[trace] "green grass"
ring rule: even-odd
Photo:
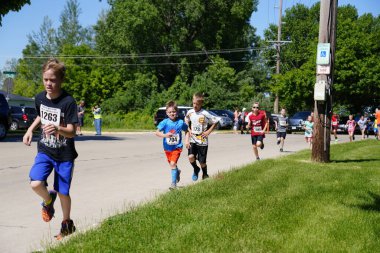
[[[99,228],[75,236],[55,248],[51,248],[48,252],[380,252],[380,159],[379,155],[380,143],[374,140],[368,140],[331,146],[331,163],[310,163],[310,151],[304,151],[278,159],[263,160],[240,169],[218,174],[210,180],[175,191],[170,192],[147,204],[132,208],[125,213],[110,218],[104,221]]]

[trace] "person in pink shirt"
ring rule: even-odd
[[[350,140],[351,143],[354,139],[355,141],[354,133],[356,125],[355,119],[354,121],[353,119],[353,115],[349,115],[349,119],[346,124],[347,129],[348,127],[348,132]]]

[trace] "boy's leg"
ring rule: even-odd
[[[200,164],[202,171],[202,179],[206,179],[210,177],[209,176],[207,170],[207,166],[206,162],[207,160],[207,156],[208,146],[198,146],[198,152],[197,157],[198,155],[198,160]]]
[[[254,155],[258,161],[260,159],[259,157],[257,145],[256,146],[257,142],[257,136],[251,136],[252,146]]]
[[[35,193],[41,197],[45,203],[47,203],[51,201],[51,197],[47,188],[46,185],[45,181],[31,181],[30,183],[31,187]]]
[[[194,172],[192,178],[193,181],[197,181],[198,179],[198,175],[200,171],[200,168],[197,166],[196,161],[196,155],[198,151],[197,149],[197,145],[194,143],[190,143],[190,147],[188,151],[188,155],[189,161],[192,166],[194,170]]]
[[[54,206],[54,202],[56,198],[56,192],[54,191],[49,192],[47,188],[46,180],[52,171],[53,170],[54,162],[50,157],[43,153],[38,153],[35,159],[34,165],[32,167],[29,174],[30,180],[31,180],[30,185],[34,192],[43,199],[42,206],[42,219],[46,222],[50,221],[54,215],[55,211]]]
[[[70,195],[66,195],[59,193],[58,194],[58,195],[60,199],[61,205],[63,216],[63,220],[70,220],[71,206],[71,199]]]

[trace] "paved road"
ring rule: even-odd
[[[125,134],[106,134],[102,136],[93,136],[87,135],[77,138],[76,145],[79,155],[76,161],[71,193],[72,197],[72,217],[76,224],[78,231],[83,231],[97,224],[106,217],[125,210],[134,205],[151,200],[156,196],[167,191],[170,184],[170,174],[162,148],[161,140],[152,133],[139,133]],[[0,195],[1,202],[0,211],[0,252],[28,252],[40,249],[54,241],[53,236],[59,232],[62,215],[58,200],[56,204],[56,215],[50,223],[43,222],[40,216],[40,199],[29,187],[28,174],[36,153],[36,142],[30,147],[23,145],[20,138],[12,137],[0,142],[0,178],[1,182]],[[210,145],[208,155],[208,167],[210,176],[254,161],[249,135],[221,134],[211,134],[210,139]],[[265,149],[260,152],[263,159],[289,154],[296,151],[307,148],[302,135],[290,134],[286,139],[285,152],[280,153],[273,134],[268,134],[265,143]],[[185,149],[179,161],[179,167],[182,171],[180,186],[184,186],[192,183],[191,179],[192,169],[186,157]],[[48,182],[52,186],[52,177]]]

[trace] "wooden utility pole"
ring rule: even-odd
[[[330,136],[332,108],[332,98],[331,94],[333,82],[333,75],[336,39],[336,26],[337,4],[337,0],[321,0],[320,9],[320,19],[317,61],[317,68],[316,83],[314,93],[315,104],[314,113],[314,140],[312,150],[312,160],[318,162],[330,162]]]
[[[280,0],[279,5],[279,14],[278,29],[278,33],[276,47],[277,56],[276,65],[276,74],[280,74],[280,54],[281,38],[282,20],[282,5],[283,1],[281,0]],[[275,94],[274,109],[274,113],[278,114],[279,112],[279,97],[277,93]]]

